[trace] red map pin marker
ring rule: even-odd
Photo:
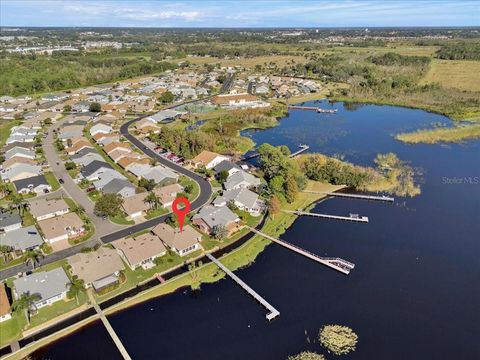
[[[188,199],[184,197],[178,197],[173,201],[172,208],[173,212],[177,215],[178,219],[180,232],[182,232],[184,221],[186,215],[190,210],[190,204]],[[180,209],[178,205],[183,204],[183,208]]]

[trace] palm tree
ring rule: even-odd
[[[78,278],[76,275],[72,277],[67,294],[69,298],[73,298],[74,297],[76,298],[77,306],[79,303],[79,298],[80,293],[85,292],[85,287],[84,282],[83,280]]]
[[[158,196],[153,192],[150,192],[146,197],[144,201],[149,204],[149,205],[152,209],[156,209],[160,203]]]
[[[11,254],[14,249],[13,248],[13,247],[6,245],[0,245],[0,253],[2,254],[4,263],[7,263],[11,257],[12,254]]]
[[[43,255],[40,251],[36,250],[30,250],[26,252],[24,256],[24,260],[25,264],[31,263],[32,267],[33,271],[34,270],[36,265],[39,261],[39,258],[44,256]]]
[[[21,295],[13,304],[13,310],[16,311],[25,311],[25,313],[27,320],[27,324],[30,325],[30,320],[31,310],[32,310],[36,311],[36,307],[35,303],[41,299],[40,295],[35,293],[36,294],[31,294],[27,292]]]

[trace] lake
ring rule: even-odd
[[[330,199],[317,204],[312,211],[340,215],[356,213],[370,217],[369,225],[330,221],[307,217],[298,219],[282,238],[320,255],[337,256],[355,263],[356,267],[348,277],[275,245],[270,245],[250,266],[235,273],[280,311],[280,317],[271,323],[265,322],[265,310],[229,279],[203,286],[199,295],[183,289],[171,295],[157,298],[108,317],[133,359],[282,359],[305,350],[317,351],[333,359],[317,342],[318,329],[325,324],[338,324],[350,326],[360,336],[357,350],[343,359],[480,359],[480,259],[480,141],[451,145],[406,145],[393,139],[394,133],[427,127],[433,123],[451,124],[447,117],[423,111],[389,106],[331,104],[324,101],[306,104],[339,109],[335,115],[318,114],[310,111],[294,110],[274,128],[260,131],[245,131],[256,143],[269,142],[275,145],[287,144],[293,151],[301,143],[310,145],[310,150],[343,157],[354,163],[370,165],[377,153],[393,152],[422,171],[420,195],[414,198],[397,198],[394,204],[342,199]],[[120,355],[101,324],[97,322],[34,353],[32,359],[120,359]]]

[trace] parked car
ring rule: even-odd
[[[59,182],[60,184],[64,184],[64,180],[61,178],[60,177]]]

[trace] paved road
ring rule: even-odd
[[[53,147],[53,139],[50,128],[48,136],[45,142],[44,151],[53,171],[57,177],[64,179],[63,187],[66,193],[85,208],[86,212],[95,224],[96,228],[96,232],[94,237],[87,241],[77,245],[46,256],[39,260],[40,265],[48,264],[71,256],[79,252],[85,247],[92,247],[97,244],[108,243],[121,238],[157,225],[165,221],[170,214],[164,215],[133,226],[122,228],[93,215],[93,204],[88,197],[72,180],[64,168]],[[196,200],[192,202],[191,207],[192,211],[196,210],[210,201],[212,190],[210,183],[197,174],[186,169],[181,166],[163,158],[152,150],[147,148],[144,144],[129,133],[128,128],[131,124],[145,116],[126,122],[119,131],[130,141],[148,156],[152,157],[162,164],[181,174],[186,176],[194,180],[199,184],[200,192]],[[22,264],[0,271],[0,281],[13,276],[31,269],[25,264]],[[57,160],[60,165],[56,165]]]
[[[62,120],[51,126],[46,139],[43,144],[44,153],[50,168],[57,178],[58,179],[63,179],[64,183],[61,185],[67,195],[84,208],[86,214],[92,221],[95,226],[95,236],[98,238],[104,235],[119,229],[122,226],[112,223],[107,219],[94,215],[94,204],[90,199],[85,191],[80,188],[72,179],[65,168],[64,164],[55,150],[54,143],[53,130],[57,130],[62,125],[63,121]]]

